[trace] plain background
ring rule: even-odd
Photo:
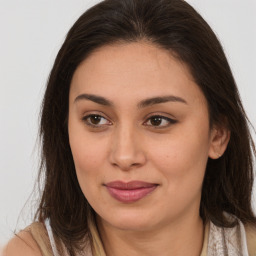
[[[38,169],[38,145],[36,141],[38,128],[38,117],[42,98],[47,78],[55,57],[68,30],[74,22],[86,9],[100,1],[80,0],[0,0],[0,130],[0,245],[5,243],[12,235],[15,228],[22,228],[31,222],[35,200],[31,198],[21,214],[21,210],[32,192]],[[256,80],[255,76],[256,70],[256,0],[188,0],[201,14],[212,27],[217,34],[223,45],[238,85],[244,106],[253,125],[256,126],[255,98],[256,94]]]

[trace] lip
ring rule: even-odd
[[[126,182],[118,181],[114,181],[106,184],[105,185],[110,195],[117,200],[124,203],[128,203],[135,202],[143,198],[148,195],[155,190],[158,185],[158,184],[151,183],[140,181],[134,181]]]

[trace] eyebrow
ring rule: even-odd
[[[114,104],[109,100],[101,96],[99,96],[92,94],[82,94],[78,96],[77,96],[74,101],[74,103],[81,100],[87,100],[92,101],[101,105],[108,106],[113,106]]]
[[[183,98],[171,95],[167,95],[169,96],[161,96],[145,99],[138,103],[137,107],[139,108],[143,108],[157,104],[169,102],[177,102],[187,104],[187,103]],[[92,94],[81,94],[75,98],[74,103],[81,100],[87,100],[92,101],[98,104],[111,107],[115,104],[111,101],[101,96],[96,95]]]
[[[167,96],[162,96],[150,98],[143,100],[138,104],[138,108],[142,108],[150,106],[157,104],[169,102],[178,102],[182,103],[187,104],[187,103],[183,98],[171,95]]]

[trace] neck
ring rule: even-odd
[[[189,216],[177,221],[166,225],[166,223],[162,226],[156,227],[146,231],[122,230],[112,226],[99,218],[97,218],[97,222],[100,234],[105,250],[107,256],[126,256],[130,255],[139,256],[143,255],[152,256],[158,255],[165,256],[173,255],[178,256],[183,256],[187,255],[194,256],[199,256],[201,252],[203,243],[204,229],[203,222],[199,216]]]

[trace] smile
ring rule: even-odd
[[[158,184],[149,183],[140,181],[132,181],[127,183],[120,181],[113,181],[115,182],[110,182],[105,185],[110,195],[117,200],[124,203],[129,203],[137,201],[143,198],[155,190],[158,185]]]

